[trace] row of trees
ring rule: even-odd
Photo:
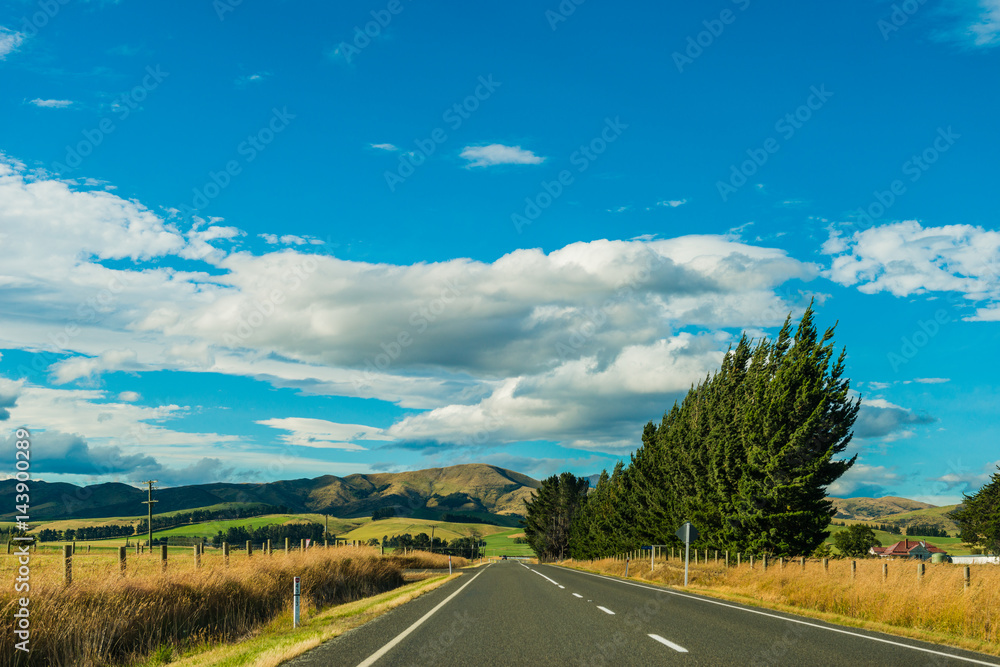
[[[720,370],[692,388],[679,404],[675,403],[658,425],[648,422],[628,466],[619,463],[609,476],[605,470],[589,495],[587,481],[567,473],[547,479],[528,504],[524,534],[541,558],[596,558],[632,550],[644,544],[679,544],[674,532],[684,521],[691,521],[701,533],[694,547],[788,556],[813,553],[830,534],[826,530],[835,511],[826,497],[826,487],[850,468],[856,459],[836,459],[846,449],[861,402],[849,397],[849,381],[845,376],[845,351],[834,357],[833,328],[818,334],[811,304],[794,331],[788,318],[775,339],[754,341],[745,336],[727,353]]]
[[[153,530],[161,530],[179,526],[210,521],[249,518],[271,514],[281,514],[290,513],[290,509],[283,505],[256,504],[248,506],[238,506],[230,508],[216,510],[200,509],[160,516],[154,516],[152,520]],[[139,534],[148,532],[148,519],[140,519],[135,532]]]
[[[243,544],[248,541],[255,542],[264,542],[269,539],[275,544],[283,543],[284,539],[288,538],[295,542],[305,538],[315,541],[323,540],[324,526],[318,523],[292,523],[282,525],[270,525],[256,528],[240,526],[230,527],[225,531],[220,531],[212,539],[213,546],[219,547],[224,542],[231,544]]]
[[[40,542],[87,540],[93,540],[135,535],[135,529],[133,525],[114,525],[87,526],[74,529],[56,530],[47,528],[40,530],[37,536]]]
[[[394,548],[416,549],[477,559],[480,555],[483,544],[481,535],[474,530],[471,536],[456,538],[450,541],[435,537],[433,539],[423,532],[414,536],[408,533],[390,536],[383,536],[381,544],[387,549]],[[375,546],[379,545],[378,539],[372,539],[369,544]]]

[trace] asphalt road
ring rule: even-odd
[[[432,665],[438,666],[543,665],[789,665],[793,666],[836,665],[1000,665],[1000,658],[826,623],[812,619],[770,611],[546,565],[525,566],[515,561],[505,561],[465,572],[463,576],[317,648],[288,663],[294,667]]]

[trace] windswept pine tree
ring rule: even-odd
[[[659,426],[648,423],[629,465],[598,485],[572,529],[572,553],[580,558],[607,555],[644,544],[673,542],[675,528],[690,519],[702,533],[698,546],[779,555],[809,554],[825,540],[834,508],[826,498],[826,487],[848,470],[856,459],[836,459],[847,447],[861,401],[849,397],[849,381],[845,376],[845,351],[834,357],[833,328],[818,334],[811,303],[793,334],[789,317],[774,340],[753,341],[744,336],[727,354],[719,371],[695,386],[665,414]]]

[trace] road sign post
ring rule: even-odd
[[[685,543],[685,567],[684,586],[688,587],[689,560],[690,554],[690,543],[698,537],[699,533],[690,522],[686,522],[676,531],[676,536]]]

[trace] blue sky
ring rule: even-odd
[[[21,424],[34,428],[33,470],[44,479],[85,483],[156,478],[168,485],[224,480],[258,481],[487,462],[541,477],[563,470],[592,475],[631,453],[643,428],[714,368],[739,334],[772,335],[789,312],[796,318],[814,297],[822,326],[839,321],[837,341],[848,348],[848,373],[865,403],[850,451],[859,463],[829,490],[838,496],[901,495],[943,505],[982,485],[998,463],[996,347],[1000,317],[1000,256],[995,179],[1000,133],[996,121],[1000,20],[998,0],[852,1],[823,7],[722,0],[674,7],[655,3],[476,3],[446,9],[404,0],[361,2],[176,3],[167,9],[137,2],[0,3],[0,416],[8,431]]]

